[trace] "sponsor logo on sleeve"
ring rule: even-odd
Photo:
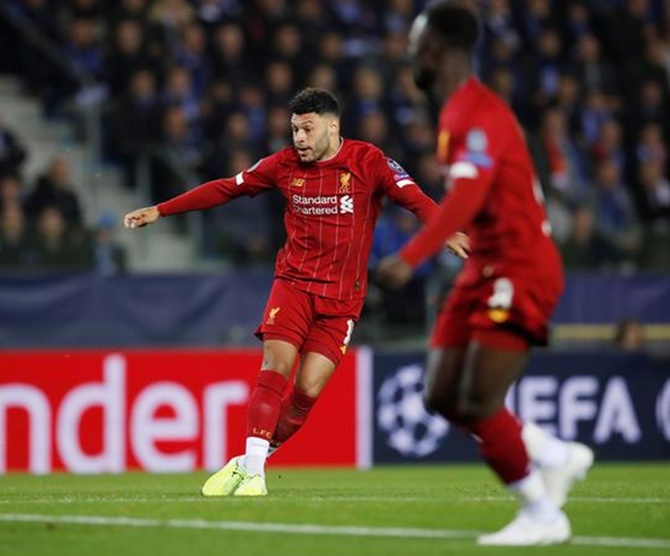
[[[392,159],[388,159],[387,161],[389,168],[393,171],[396,184],[400,189],[404,187],[415,183],[408,173],[399,163]]]
[[[482,128],[473,128],[468,133],[465,140],[466,152],[460,158],[482,168],[491,168],[493,164],[492,159],[487,151],[489,143],[486,133]]]

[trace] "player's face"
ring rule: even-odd
[[[339,143],[339,123],[337,118],[328,114],[321,115],[313,113],[293,114],[291,120],[293,143],[299,155],[301,162],[308,163],[328,158],[336,153]]]
[[[431,34],[427,24],[427,19],[425,15],[421,14],[415,20],[410,31],[408,51],[409,53],[415,81],[418,88],[425,91],[430,91],[434,87],[437,77],[440,59],[440,49],[437,40],[431,40]]]

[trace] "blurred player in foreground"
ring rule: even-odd
[[[395,256],[384,259],[378,267],[378,279],[390,287],[401,287],[411,276],[414,268],[437,251],[444,239],[462,229],[470,236],[472,251],[438,317],[432,334],[426,381],[426,406],[465,430],[480,443],[481,456],[521,503],[521,511],[507,527],[496,533],[481,536],[477,542],[488,545],[529,545],[561,543],[571,536],[571,527],[561,508],[574,481],[585,476],[593,461],[593,452],[584,445],[560,441],[531,424],[524,424],[504,406],[505,395],[513,382],[521,376],[531,345],[547,345],[547,324],[563,288],[562,265],[544,212],[542,195],[520,127],[508,106],[472,75],[472,52],[477,39],[478,22],[473,14],[459,3],[443,1],[428,7],[416,18],[410,34],[410,51],[417,85],[443,102],[438,125],[437,156],[449,191],[432,220]]]
[[[261,496],[267,493],[264,471],[267,456],[300,428],[345,352],[362,309],[367,289],[367,265],[375,223],[380,213],[382,199],[386,197],[413,212],[425,223],[437,208],[398,163],[385,157],[380,149],[368,143],[340,137],[340,109],[337,99],[326,90],[304,89],[290,101],[293,146],[268,156],[234,177],[211,181],[163,203],[131,212],[123,219],[126,227],[135,228],[156,222],[159,217],[213,207],[243,195],[251,196],[276,187],[287,200],[284,221],[288,238],[276,258],[275,279],[257,335],[263,342],[263,362],[249,404],[245,455],[234,458],[203,485],[202,494],[206,496]],[[460,235],[447,245],[457,254],[464,255],[468,240]],[[298,355],[300,359],[293,386],[287,391],[287,385]]]

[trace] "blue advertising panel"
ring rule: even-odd
[[[649,357],[643,354],[538,352],[532,356],[527,372],[510,390],[507,403],[522,419],[531,421],[567,440],[577,440],[593,447],[599,460],[621,460],[670,459],[670,370],[661,368]],[[376,354],[374,359],[373,404],[373,463],[452,462],[471,461],[477,457],[477,444],[441,418],[427,413],[422,404],[424,353]]]

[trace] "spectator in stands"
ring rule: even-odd
[[[212,62],[212,69],[214,78],[237,84],[249,82],[254,72],[254,67],[250,62],[246,48],[246,42],[241,27],[233,23],[225,23],[217,28],[214,33],[211,49],[210,58]]]
[[[653,270],[670,268],[670,182],[668,178],[663,172],[663,166],[657,161],[651,159],[642,163],[639,169],[639,178],[640,212],[645,224],[645,240],[643,246],[644,268]]]
[[[101,214],[96,223],[93,233],[93,246],[94,268],[97,273],[104,275],[111,275],[125,273],[127,269],[126,254],[125,250],[121,244],[115,239],[115,232],[117,228],[118,217],[109,211]]]
[[[388,157],[395,159],[402,154],[402,150],[400,146],[389,133],[387,119],[385,114],[378,110],[374,110],[368,112],[361,118],[357,127],[355,135],[358,139],[369,142],[379,147],[386,153]]]
[[[306,80],[306,86],[314,88],[318,88],[335,91],[338,91],[337,82],[337,76],[334,70],[330,65],[324,64],[318,64],[313,67]]]
[[[72,229],[68,228],[66,219],[60,209],[55,206],[45,206],[39,213],[36,226],[37,230],[37,235],[35,239],[34,250],[35,257],[34,262],[35,266],[43,270],[57,270],[76,271],[93,269],[93,252],[90,239],[86,233],[80,229]]]
[[[579,135],[581,111],[581,103],[582,87],[579,81],[572,75],[568,73],[562,73],[559,78],[559,84],[554,106],[563,113],[570,136],[574,139]]]
[[[613,118],[602,123],[596,140],[591,148],[591,155],[592,159],[595,164],[608,159],[613,161],[617,166],[620,175],[624,175],[627,165],[626,155],[623,143],[622,130],[620,124]]]
[[[310,66],[314,65],[314,52],[304,51],[303,46],[302,36],[298,27],[292,23],[287,22],[276,28],[272,40],[272,45],[269,51],[269,65],[279,61],[283,62],[291,69],[298,74],[304,74]]]
[[[559,245],[566,271],[587,271],[598,266],[603,260],[603,246],[597,234],[595,227],[595,215],[592,209],[587,205],[581,205],[576,207],[572,213],[568,237]]]
[[[577,145],[569,134],[565,116],[558,108],[549,108],[544,112],[538,145],[534,147],[535,162],[539,172],[548,176],[548,196],[557,199],[568,208],[589,200],[591,196],[587,182],[584,158]]]
[[[645,345],[644,329],[640,321],[633,319],[623,319],[616,325],[614,339],[614,344],[618,347],[625,351],[638,351],[643,349]]]
[[[0,112],[0,176],[15,174],[20,174],[27,155],[26,151],[21,142],[16,136],[3,122],[2,112]]]
[[[242,10],[242,0],[200,0],[197,4],[197,17],[198,21],[208,35],[211,34],[214,28],[225,21],[239,16]]]
[[[207,45],[205,35],[202,27],[195,23],[184,27],[181,33],[181,40],[176,49],[173,55],[176,64],[189,72],[194,92],[197,97],[201,98],[204,94],[212,72],[206,50]]]
[[[622,181],[616,162],[612,160],[604,160],[598,164],[596,171],[596,212],[597,216],[596,225],[598,232],[605,242],[607,250],[607,259],[619,268],[626,269],[634,268],[638,260],[641,244],[639,221],[629,194],[625,185]]]
[[[670,107],[668,102],[664,98],[663,89],[659,83],[654,79],[650,79],[645,81],[641,84],[637,98],[628,104],[628,123],[629,129],[633,134],[637,134],[640,129],[647,124],[653,123],[662,126],[664,136],[668,137],[670,133]]]
[[[201,101],[196,92],[191,75],[184,67],[172,66],[167,70],[163,92],[163,104],[165,108],[178,107],[190,126],[192,132],[196,132],[200,126],[201,108]]]
[[[19,204],[5,204],[0,210],[0,271],[10,269],[18,269],[27,266],[31,263],[32,255],[30,245],[30,238],[24,213]]]
[[[559,79],[562,67],[561,59],[562,49],[562,44],[561,37],[556,29],[549,28],[542,30],[537,38],[537,50],[535,55],[533,83],[534,95],[533,104],[540,109],[546,107],[553,98],[557,95],[559,84]]]
[[[119,0],[109,5],[109,15],[110,25],[113,30],[117,27],[119,22],[130,20],[136,21],[146,30],[148,26],[147,19],[147,13],[149,0]]]
[[[497,38],[504,43],[514,52],[518,52],[521,47],[521,39],[518,28],[515,24],[513,11],[509,0],[490,0],[487,4],[483,19],[484,33],[488,44]]]
[[[600,89],[593,88],[587,92],[585,105],[582,110],[581,123],[581,132],[584,140],[589,147],[597,141],[600,129],[604,122],[608,121],[614,118],[615,114],[611,98]]]
[[[143,70],[148,71],[153,67],[158,67],[158,60],[150,54],[144,28],[140,21],[133,19],[127,19],[119,22],[113,30],[113,40],[106,64],[107,68],[107,74],[113,98],[123,95],[128,89],[134,75]]]
[[[195,21],[196,12],[187,0],[154,0],[150,5],[148,16],[150,22],[157,30],[161,41],[166,47],[168,52],[175,52],[178,47],[180,39],[180,29]]]
[[[648,161],[652,161],[658,163],[664,168],[668,161],[668,150],[663,138],[663,132],[662,128],[659,124],[651,123],[646,125],[640,130],[638,142],[635,149],[636,157],[638,163],[643,163]]]
[[[291,143],[289,129],[287,122],[291,121],[286,105],[274,105],[269,108],[267,114],[267,125],[264,137],[263,151],[267,153],[276,152],[290,145]],[[222,173],[219,175],[227,175],[227,173]]]
[[[612,15],[605,25],[606,33],[606,41],[609,57],[614,60],[623,61],[633,59],[643,51],[644,45],[645,28],[649,15],[647,0],[624,0],[623,7],[612,10]]]
[[[609,94],[615,93],[617,89],[617,80],[616,73],[612,65],[602,58],[600,44],[596,36],[589,34],[583,34],[578,41],[573,56],[573,61],[570,63],[568,71],[579,81],[586,90],[595,89],[601,90]]]
[[[265,73],[264,88],[269,104],[286,104],[291,97],[292,93],[296,88],[296,81],[294,75],[294,68],[282,59],[269,64],[266,69]]]
[[[592,34],[593,28],[588,7],[584,0],[571,1],[567,9],[567,14],[565,28],[565,35],[570,44],[574,44],[575,42],[579,41],[585,36]]]
[[[24,203],[24,197],[23,184],[20,178],[14,175],[7,175],[3,176],[0,176],[0,212],[7,206],[16,205],[22,207]]]
[[[413,73],[411,67],[406,64],[397,67],[389,89],[387,93],[389,104],[389,127],[393,133],[398,132],[407,124],[417,119],[419,111],[422,111],[425,107],[425,98],[417,88],[414,82]]]
[[[194,174],[199,168],[201,161],[201,151],[197,142],[197,136],[189,127],[188,119],[183,109],[179,106],[171,106],[164,113],[161,139],[152,153],[152,199],[159,199],[167,198],[183,191],[187,184],[196,180]]]
[[[64,52],[71,66],[80,77],[87,77],[97,81],[101,81],[105,75],[105,68],[102,50],[98,42],[96,35],[95,25],[92,20],[85,18],[77,18],[70,23],[68,31],[68,40]]]
[[[521,28],[525,36],[526,44],[526,48],[532,51],[538,43],[540,36],[545,29],[558,27],[555,15],[552,13],[550,0],[528,0],[521,16],[522,21]]]
[[[128,89],[113,108],[110,126],[112,130],[112,144],[113,154],[121,163],[124,173],[124,183],[130,187],[135,187],[137,183],[137,172],[139,159],[149,152],[156,144],[160,136],[162,110],[160,100],[156,91],[156,81],[153,73],[148,69],[141,69],[132,75]]]
[[[46,172],[39,177],[35,187],[26,200],[26,213],[35,220],[46,207],[56,207],[66,224],[73,227],[82,227],[82,212],[78,197],[71,184],[70,166],[66,159],[60,155],[51,160]]]
[[[103,14],[102,2],[99,0],[69,0],[67,10],[69,16],[74,19],[87,19],[96,24]]]

